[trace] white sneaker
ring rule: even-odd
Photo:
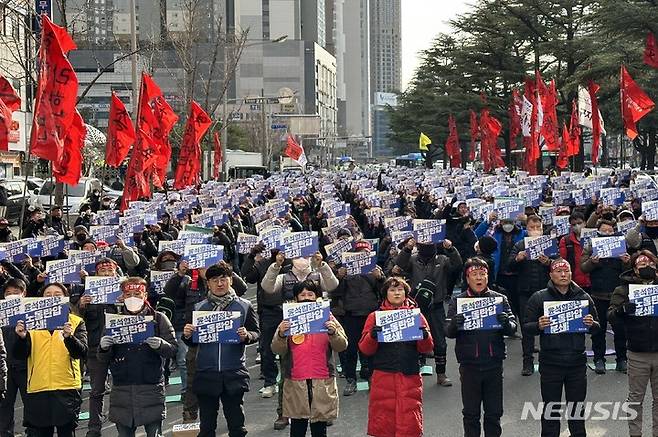
[[[271,398],[276,392],[276,387],[277,386],[273,385],[272,386],[268,386],[263,388],[261,392],[261,397],[264,398]]]

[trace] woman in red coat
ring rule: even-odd
[[[368,417],[368,435],[375,437],[420,437],[423,433],[422,402],[422,379],[419,373],[420,368],[419,361],[420,353],[430,353],[433,349],[433,342],[426,319],[420,313],[422,339],[413,341],[385,342],[379,343],[376,336],[383,329],[375,324],[375,311],[367,318],[358,347],[365,356],[372,356],[373,373],[371,381]],[[404,280],[398,277],[388,278],[382,288],[384,300],[379,310],[415,309],[415,304],[407,298],[410,287]]]

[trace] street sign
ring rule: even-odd
[[[246,98],[243,100],[245,104],[257,104],[259,102],[259,98]]]
[[[271,127],[273,129],[286,129],[287,127],[287,125],[283,124],[272,124]]]
[[[277,97],[268,97],[266,100],[267,103],[270,104],[279,104],[279,98]]]

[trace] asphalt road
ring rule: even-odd
[[[521,420],[521,412],[525,401],[540,402],[539,373],[529,377],[521,377],[521,342],[517,339],[507,339],[508,357],[505,363],[504,400],[505,411],[502,421],[504,436],[538,436],[540,432],[540,423],[532,419]],[[457,365],[454,356],[454,341],[449,341],[448,375],[455,384],[449,388],[437,386],[433,376],[424,376],[424,417],[425,437],[451,436],[462,435],[461,399]],[[245,411],[249,436],[256,437],[288,436],[289,431],[274,431],[272,426],[276,416],[276,397],[262,400],[258,391],[263,386],[259,378],[259,366],[255,363],[256,345],[247,347],[247,363],[252,379],[252,388],[245,398]],[[341,436],[366,436],[368,391],[360,391],[348,398],[341,396],[339,417],[329,429],[328,435]],[[627,375],[611,371],[604,375],[596,375],[591,369],[588,373],[588,401],[623,401],[627,393]],[[614,420],[598,421],[589,420],[587,424],[588,435],[617,437],[628,435],[627,422]],[[167,402],[167,418],[163,426],[164,435],[170,435],[173,425],[182,423],[182,405],[178,402]],[[650,400],[645,401],[645,433],[650,436]],[[108,422],[103,426],[103,436],[117,436],[114,424]],[[167,389],[167,395],[179,395],[180,385],[172,384]],[[87,420],[81,420],[77,433],[82,436],[86,431]],[[220,417],[218,435],[226,436],[226,426]],[[17,423],[21,424],[22,408],[20,404],[16,407]],[[88,390],[83,393],[85,400],[81,411],[88,411]],[[566,424],[563,420],[561,436],[567,436]],[[339,379],[339,387],[341,394],[345,379]],[[255,301],[253,289],[246,296]],[[614,356],[607,361],[614,362]],[[146,434],[139,432],[140,437]],[[608,344],[612,345],[611,337]],[[175,371],[172,377],[177,376]]]

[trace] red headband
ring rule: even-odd
[[[637,264],[641,262],[652,263],[654,262],[648,256],[644,255],[639,255],[641,256],[638,256],[635,262],[635,264]]]
[[[568,268],[570,271],[571,267],[570,264],[566,261],[562,260],[560,261],[554,262],[551,264],[550,271],[552,272],[559,269],[564,268]]]
[[[475,265],[468,267],[466,270],[466,276],[468,276],[471,272],[476,271],[484,271],[488,273],[488,268],[480,265]]]
[[[122,288],[124,293],[128,291],[138,291],[142,293],[146,293],[146,287],[144,284],[138,283],[126,283],[128,284],[124,284]]]

